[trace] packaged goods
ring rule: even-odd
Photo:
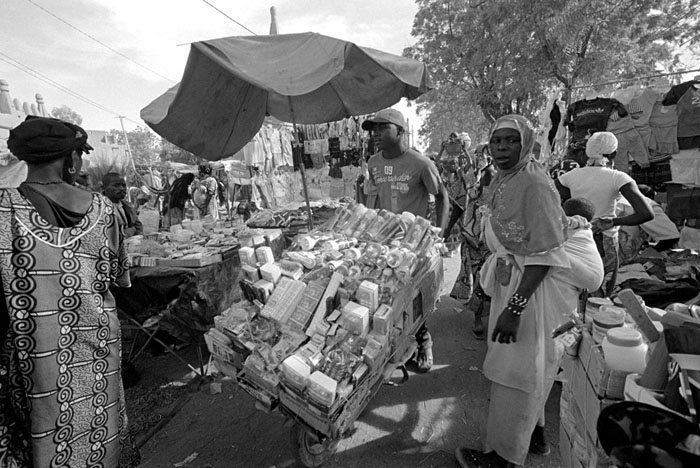
[[[380,364],[381,364],[388,353],[388,345],[387,347],[388,340],[386,336],[372,333],[368,337],[367,343],[364,348],[362,354],[363,361],[367,364],[369,368],[373,371],[377,370]]]
[[[377,309],[374,314],[372,318],[372,332],[377,334],[382,335],[388,336],[393,326],[392,315],[392,310],[390,306],[386,304],[381,304]]]
[[[239,256],[242,267],[247,265],[253,267],[256,265],[257,261],[255,251],[252,247],[239,247]]]
[[[418,246],[426,233],[430,227],[430,222],[422,217],[416,217],[415,221],[410,226],[401,244],[401,247],[411,250],[415,250]]]
[[[361,282],[356,294],[358,302],[369,309],[370,314],[373,314],[377,308],[379,295],[379,285],[375,283],[366,280]]]
[[[276,285],[280,279],[282,275],[281,268],[277,264],[273,263],[266,263],[260,267],[259,271],[262,278]]]
[[[393,247],[388,253],[386,259],[387,266],[394,269],[399,267],[403,263],[405,256],[408,252],[407,248]]]
[[[255,255],[258,263],[263,264],[270,263],[274,263],[275,259],[271,247],[267,246],[262,246],[255,249]]]
[[[282,278],[267,302],[261,312],[262,316],[276,321],[284,324],[294,311],[304,292],[306,285],[303,281],[286,278]]]
[[[341,251],[355,246],[358,244],[358,240],[355,238],[350,238],[345,240],[328,240],[323,243],[323,251],[327,254],[333,251]]]
[[[315,371],[308,377],[308,394],[310,398],[319,404],[328,407],[332,405],[335,399],[338,382],[319,371]]]
[[[359,238],[365,240],[374,240],[384,224],[386,223],[388,217],[392,214],[386,210],[382,209],[377,214],[373,221],[367,227],[364,232],[359,235]]]
[[[367,210],[359,222],[355,227],[353,231],[348,236],[358,238],[363,235],[369,226],[373,223],[377,216],[377,212],[373,210]]]
[[[305,331],[323,295],[330,280],[329,278],[310,282],[305,289],[301,299],[297,305],[295,310],[291,315],[289,321],[289,326],[296,330]]]
[[[274,284],[270,281],[263,279],[259,280],[252,284],[256,291],[256,296],[258,296],[263,304],[267,303],[274,289]]]
[[[292,279],[297,280],[301,279],[304,273],[303,266],[301,263],[296,262],[289,260],[280,260],[277,264],[279,267],[283,276],[288,277]]]
[[[369,319],[370,313],[368,308],[354,302],[350,301],[342,309],[342,314],[341,316],[343,328],[353,333],[355,333],[361,336],[365,336],[369,331]]]
[[[304,358],[298,355],[291,355],[282,362],[281,369],[283,375],[286,383],[301,391],[306,388],[311,372],[311,367]]]
[[[259,271],[257,267],[248,265],[243,265],[242,270],[245,279],[253,283],[261,279]]]

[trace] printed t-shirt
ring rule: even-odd
[[[613,110],[617,110],[621,118],[627,115],[627,111],[623,104],[615,99],[603,98],[596,98],[591,100],[584,99],[573,103],[568,107],[566,117],[564,123],[573,132],[572,141],[577,142],[584,141],[589,135],[606,129],[610,115]]]
[[[586,198],[597,208],[593,218],[608,217],[615,217],[616,201],[623,186],[634,181],[629,175],[623,172],[605,167],[595,166],[588,166],[575,169],[558,177],[559,182],[570,190],[572,198]],[[613,238],[617,235],[618,227],[616,226],[603,233]]]
[[[700,135],[700,89],[696,89],[692,85],[687,90],[683,96],[678,100],[678,137],[683,138],[692,137]]]
[[[388,159],[384,157],[382,152],[373,155],[368,162],[369,175],[377,189],[380,208],[396,213],[408,211],[418,216],[427,217],[429,194],[437,195],[440,185],[440,178],[436,166],[431,160],[412,149],[408,149],[405,153],[395,158]]]

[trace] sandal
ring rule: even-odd
[[[427,373],[433,367],[433,362],[432,345],[423,345],[418,351],[416,359],[417,369],[419,373]]]
[[[455,456],[459,465],[463,468],[480,468],[479,460],[483,455],[483,453],[474,449],[470,449],[465,447],[459,447],[455,449]]]

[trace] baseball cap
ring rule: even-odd
[[[365,120],[362,124],[362,130],[371,131],[375,124],[386,123],[390,123],[406,129],[405,120],[401,112],[390,108],[381,110],[375,114],[372,118]]]

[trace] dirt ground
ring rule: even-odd
[[[428,374],[412,374],[403,386],[382,386],[354,425],[354,433],[340,441],[337,451],[325,466],[342,468],[361,467],[457,467],[453,452],[460,444],[479,448],[487,407],[488,383],[480,371],[486,348],[485,342],[476,340],[469,331],[473,318],[458,301],[445,296],[428,322],[434,341],[435,366]],[[257,468],[302,468],[291,440],[292,427],[277,410],[267,414],[255,408],[254,400],[231,380],[220,375],[197,381],[186,377],[190,370],[168,353],[154,357],[144,354],[135,363],[141,378],[137,385],[127,390],[127,403],[130,421],[138,431],[136,438],[141,442],[142,468]],[[530,455],[525,467],[560,467],[561,463],[558,446],[560,385],[556,384],[548,403],[546,433],[553,452],[547,457]],[[188,346],[177,353],[195,367],[200,367],[196,346]],[[454,278],[457,259],[448,259],[446,266],[447,283]],[[169,382],[189,380],[189,385],[161,387]]]

